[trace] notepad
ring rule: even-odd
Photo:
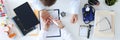
[[[47,38],[52,37],[60,37],[61,36],[61,32],[59,28],[57,27],[58,26],[53,23],[52,24],[51,22],[50,27],[48,30],[47,34]],[[54,19],[60,19],[59,13],[59,9],[49,9],[47,10],[53,18]],[[44,26],[42,19],[40,17],[40,22],[41,24],[40,25],[42,30]]]
[[[80,36],[83,37],[87,37],[88,29],[87,27],[80,27],[79,32],[80,30]]]

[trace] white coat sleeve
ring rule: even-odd
[[[39,36],[39,40],[46,40],[46,37],[47,31],[43,30],[41,30]]]
[[[70,4],[71,6],[71,14],[79,14],[80,10],[80,0],[72,0]]]
[[[73,39],[70,33],[67,32],[65,28],[64,28],[62,29],[61,30],[61,36],[63,40],[73,40]]]

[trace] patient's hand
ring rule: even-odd
[[[77,14],[73,14],[72,16],[71,23],[76,23],[78,20],[78,15]]]

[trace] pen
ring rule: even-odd
[[[58,23],[54,20],[52,20],[54,24],[56,24],[58,27]]]
[[[92,25],[89,25],[88,29],[88,33],[87,37],[89,40],[90,34],[90,33]]]
[[[50,18],[54,24],[58,26],[58,24],[55,19]]]

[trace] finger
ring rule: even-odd
[[[56,19],[53,21],[60,22],[62,22],[60,20]]]
[[[53,19],[53,17],[51,16],[48,18]]]
[[[58,20],[56,21],[60,22],[62,21]]]
[[[75,24],[77,22],[77,18],[75,18],[74,21]]]
[[[75,16],[73,15],[72,23],[75,23]]]
[[[47,24],[49,28],[51,21],[50,23],[50,19],[47,23]]]
[[[52,23],[52,20],[48,18],[47,20],[49,20],[49,23]]]
[[[75,18],[73,18],[73,23],[75,23]]]
[[[50,23],[52,23],[52,20],[50,20]]]
[[[75,22],[79,21],[78,20],[78,16],[76,14],[75,18]]]
[[[73,18],[72,16],[71,23],[73,23]]]
[[[46,22],[47,20],[48,19],[43,19],[43,22]]]
[[[44,23],[47,24],[48,24],[49,20],[48,20]]]
[[[48,24],[49,26],[51,22],[49,20]]]
[[[54,19],[53,18],[50,14],[49,17],[50,19]]]
[[[62,21],[60,20],[59,20],[60,22]]]

